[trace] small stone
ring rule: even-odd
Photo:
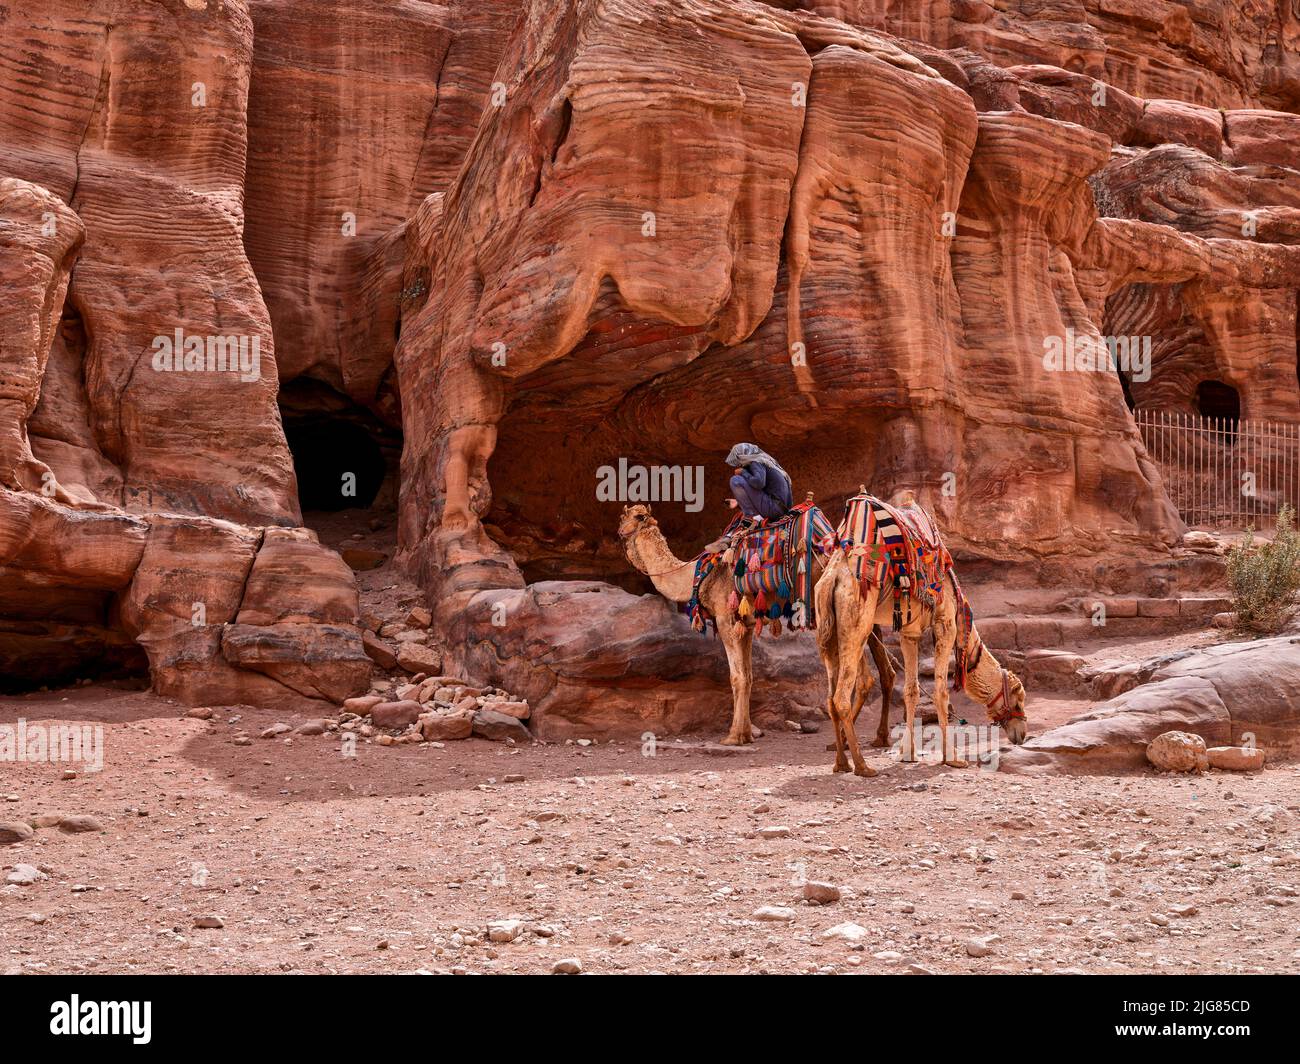
[[[387,561],[388,555],[382,551],[358,548],[346,548],[339,551],[340,555],[345,563],[355,571],[368,571],[380,567]]]
[[[30,825],[20,822],[0,822],[0,845],[5,845],[23,842],[31,838],[34,832]]]
[[[424,713],[420,716],[419,721],[422,737],[429,742],[442,742],[467,739],[471,736],[473,723],[471,716],[459,714]]]
[[[224,928],[224,920],[220,916],[213,914],[196,916],[193,921],[193,927],[201,929],[219,929]]]
[[[416,722],[424,710],[421,704],[412,700],[400,700],[391,702],[382,702],[372,707],[370,713],[375,726],[383,728],[404,728]]]
[[[982,938],[976,937],[968,939],[965,943],[965,948],[968,955],[974,958],[981,958],[990,955],[993,951],[992,945],[998,936],[987,936]]]
[[[362,636],[364,653],[377,665],[382,669],[389,670],[397,668],[397,655],[389,644],[369,631],[363,631]]]
[[[373,707],[386,700],[380,695],[367,695],[346,699],[343,703],[343,709],[361,716],[368,715]]]
[[[821,938],[825,940],[840,940],[852,944],[861,943],[868,935],[867,929],[853,922],[845,922],[834,926],[822,932]]]
[[[917,963],[913,963],[908,965],[907,971],[911,974],[920,975],[934,975],[938,973],[935,970]]]
[[[506,943],[515,941],[525,929],[524,921],[517,919],[505,919],[488,922],[487,927],[488,937],[491,942]]]
[[[93,816],[85,815],[66,815],[60,817],[57,825],[59,829],[67,833],[101,832],[105,830],[103,824]]]
[[[1207,754],[1210,767],[1221,770],[1236,771],[1257,771],[1263,768],[1265,758],[1264,751],[1259,748],[1232,746],[1208,747]]]
[[[761,828],[756,832],[757,837],[764,839],[770,839],[787,838],[791,837],[791,831],[789,827],[781,825],[774,825]]]
[[[764,906],[753,912],[753,918],[760,921],[769,922],[791,922],[797,917],[794,909],[781,906]]]
[[[423,672],[427,674],[435,674],[440,670],[442,661],[441,653],[435,649],[416,643],[403,643],[397,653],[397,665],[404,670],[413,674]]]
[[[1189,918],[1197,914],[1198,910],[1196,906],[1189,904],[1183,905],[1171,906],[1168,911],[1170,916],[1178,918]]]
[[[212,709],[208,707],[196,707],[187,711],[185,715],[189,719],[210,720],[214,714]]]
[[[22,886],[26,886],[48,877],[35,866],[28,864],[16,864],[6,878],[6,883]]]
[[[289,725],[285,723],[280,722],[270,726],[261,732],[260,737],[263,739],[272,739],[289,732],[291,729]]]
[[[832,904],[841,900],[841,892],[839,888],[828,882],[808,881],[804,883],[802,891],[804,900],[811,904],[818,905]]]
[[[325,734],[328,730],[328,723],[322,719],[306,721],[295,729],[295,734],[303,736],[313,736]]]
[[[574,975],[581,974],[582,970],[582,964],[580,959],[576,958],[567,958],[556,961],[552,968],[552,974],[567,975]]]
[[[411,609],[407,616],[406,620],[407,624],[417,628],[426,629],[430,626],[432,619],[430,610],[422,606],[416,606]]]

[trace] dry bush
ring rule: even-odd
[[[1300,588],[1300,534],[1294,527],[1295,511],[1285,505],[1278,514],[1275,533],[1271,542],[1255,543],[1253,527],[1248,527],[1242,541],[1229,550],[1227,558],[1227,573],[1238,630],[1255,633],[1276,633],[1285,623],[1292,608],[1294,595]]]

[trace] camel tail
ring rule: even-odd
[[[837,552],[831,558],[822,576],[817,582],[814,589],[814,603],[816,626],[816,633],[819,649],[824,656],[837,647],[837,628],[835,608],[835,588],[838,572],[837,568],[841,563],[842,555]]]

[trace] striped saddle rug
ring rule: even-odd
[[[974,630],[973,612],[954,571],[952,555],[944,545],[933,517],[912,500],[896,507],[864,492],[847,500],[845,516],[836,533],[837,545],[847,553],[860,589],[893,587],[893,625],[895,632],[904,626],[903,612],[910,622],[914,607],[933,609],[941,603],[950,576],[956,599],[956,624],[954,689],[961,690],[968,672],[978,661],[982,647],[978,639],[970,639]]]
[[[942,598],[945,576],[953,569],[951,556],[943,544],[933,518],[914,501],[895,507],[863,491],[847,500],[845,514],[836,534],[838,545],[848,553],[854,574],[862,589],[892,587],[894,602],[893,625],[896,631],[902,627],[904,610],[909,620],[914,605],[932,609]]]

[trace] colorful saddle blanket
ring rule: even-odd
[[[835,532],[823,512],[811,502],[802,502],[776,521],[764,523],[744,535],[733,545],[735,593],[732,598],[732,607],[739,616],[754,615],[759,623],[785,618],[791,629],[815,628],[813,597],[812,560],[835,548]],[[693,626],[702,631],[710,619],[698,599],[699,586],[724,556],[707,554],[697,557],[692,597],[688,606]],[[741,520],[736,517],[725,532],[733,532]]]
[[[969,647],[974,615],[955,575],[951,554],[944,545],[933,518],[915,502],[895,507],[863,492],[847,500],[845,516],[836,533],[838,545],[847,552],[860,589],[892,587],[894,605],[892,622],[895,632],[904,626],[903,613],[909,622],[914,608],[934,609],[942,602],[947,577],[951,577],[956,599],[957,636],[954,688],[961,689],[968,671],[978,662],[980,645]]]

